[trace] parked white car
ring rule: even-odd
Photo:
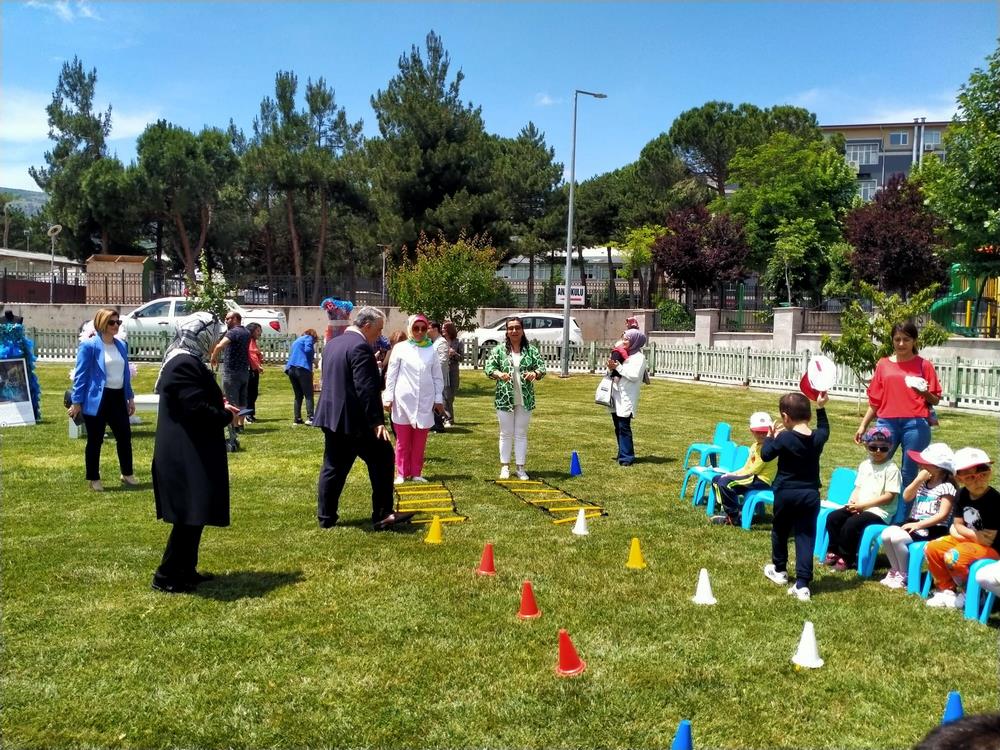
[[[525,336],[532,342],[562,344],[563,338],[564,316],[547,313],[525,313],[506,316],[484,327],[460,334],[469,346],[475,341],[481,359],[497,344],[505,340],[506,322],[513,317],[517,317],[522,320]],[[572,316],[570,322],[570,347],[582,347],[584,343],[581,330]]]
[[[122,316],[122,328],[126,334],[138,331],[156,331],[165,330],[176,332],[178,320],[192,313],[191,302],[187,297],[165,297],[150,301]],[[287,333],[288,329],[286,316],[281,310],[258,308],[247,309],[242,307],[232,300],[225,300],[228,310],[240,313],[243,325],[253,322],[261,324],[263,335],[283,333]]]

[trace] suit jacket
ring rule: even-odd
[[[82,405],[82,412],[89,416],[96,416],[100,405],[107,379],[104,358],[104,343],[102,337],[98,334],[79,344],[70,403]],[[125,361],[124,378],[124,394],[127,400],[133,399],[134,395],[131,385],[126,344],[115,337],[112,341]]]
[[[322,358],[322,389],[313,416],[313,425],[343,434],[361,434],[385,423],[380,390],[380,374],[372,348],[362,334],[349,330],[327,343]]]

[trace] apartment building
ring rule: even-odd
[[[871,201],[879,189],[895,174],[908,175],[914,164],[919,164],[927,154],[933,153],[944,159],[943,135],[950,121],[938,121],[926,122],[926,118],[914,118],[912,123],[903,122],[878,124],[825,125],[819,128],[827,135],[840,134],[846,141],[845,158],[857,175],[858,195],[865,201]]]

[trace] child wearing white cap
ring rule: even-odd
[[[965,595],[955,590],[967,580],[971,563],[980,559],[1000,560],[1000,492],[990,486],[992,470],[990,457],[980,449],[967,447],[954,452],[955,479],[961,487],[956,498],[954,515],[949,534],[929,543],[925,551],[926,562],[935,584],[935,592],[927,601],[927,606],[964,608]]]
[[[948,532],[956,489],[952,481],[954,454],[945,443],[935,443],[920,451],[908,451],[909,457],[918,464],[919,470],[915,479],[903,491],[903,500],[913,504],[908,516],[903,524],[889,526],[881,535],[883,546],[890,563],[890,571],[879,583],[891,589],[905,589],[907,585],[907,575],[909,560],[908,546],[915,541],[930,541],[945,536]]]
[[[765,462],[760,455],[760,449],[770,432],[773,423],[767,412],[755,412],[750,416],[749,429],[754,438],[747,461],[740,469],[732,473],[715,476],[712,481],[719,493],[725,514],[711,516],[711,523],[740,526],[742,507],[746,494],[755,490],[766,490],[770,488],[777,471],[777,458]]]

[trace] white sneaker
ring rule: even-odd
[[[800,601],[810,601],[811,597],[811,593],[808,587],[799,587],[794,583],[787,591],[788,594],[796,597]]]
[[[955,608],[958,594],[953,590],[941,590],[934,592],[926,602],[927,607],[944,608]],[[964,595],[963,597],[963,606],[964,604]]]
[[[788,581],[788,577],[786,571],[778,572],[773,564],[766,564],[763,569],[764,576],[776,584],[781,585],[787,585]]]
[[[417,476],[412,477],[411,481],[419,483],[426,483],[429,481],[428,480],[420,475],[415,475]]]
[[[499,480],[506,480],[510,478],[510,472],[509,465],[504,464],[501,468],[499,476]]]
[[[878,582],[882,585],[891,588],[895,588],[894,583],[899,573],[895,568],[889,570],[885,577]]]
[[[891,582],[884,584],[889,588],[898,590],[907,588],[908,578],[900,572],[898,570]]]
[[[445,420],[443,423],[443,427],[447,428],[451,428],[453,425],[451,421]]]
[[[396,476],[394,480],[394,485],[400,485],[404,484],[405,480],[404,477],[400,476]]]
[[[523,466],[519,466],[516,471],[516,475],[519,480],[525,481],[529,480],[529,475],[525,471]]]
[[[966,596],[964,592],[961,592],[956,595],[954,603],[954,607],[959,610],[964,610],[966,600]]]

